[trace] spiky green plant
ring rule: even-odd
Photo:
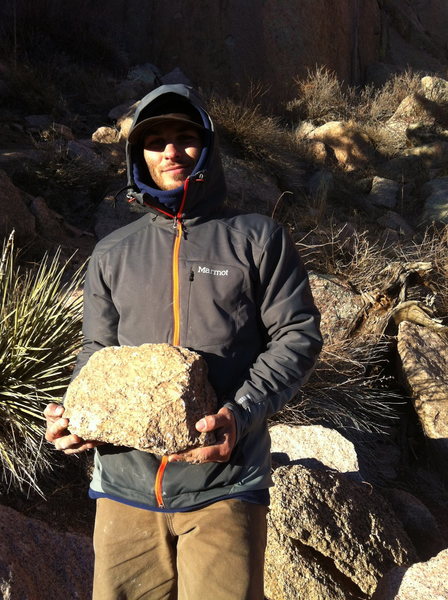
[[[19,267],[12,234],[3,247],[0,266],[0,462],[2,469],[1,483],[9,487],[22,489],[28,486],[38,489],[38,475],[50,467],[50,449],[43,441],[44,424],[42,411],[47,403],[61,396],[68,383],[76,351],[80,346],[82,298],[77,292],[82,280],[81,268],[67,279],[67,263],[61,265],[59,249],[51,259],[47,254],[36,268]]]

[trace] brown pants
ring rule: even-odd
[[[132,507],[106,499],[98,499],[94,538],[95,562],[93,600],[263,600],[263,570],[266,541],[266,507],[237,500],[224,500],[195,511],[180,513],[158,513]]]

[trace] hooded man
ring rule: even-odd
[[[306,271],[285,229],[266,216],[245,213],[225,207],[226,188],[213,123],[197,93],[185,85],[161,86],[143,98],[136,112],[127,145],[129,197],[146,208],[147,213],[136,221],[114,232],[98,243],[89,263],[84,292],[83,348],[78,358],[74,376],[95,351],[107,346],[165,342],[194,349],[207,360],[210,381],[217,394],[220,407],[217,414],[207,416],[195,425],[199,431],[215,431],[216,445],[162,457],[131,449],[82,440],[70,433],[60,405],[47,406],[47,440],[68,454],[95,447],[95,467],[89,494],[96,499],[94,600],[132,599],[231,600],[262,600],[266,520],[270,485],[270,443],[266,420],[289,401],[310,376],[322,343],[319,328],[319,315],[312,299]]]

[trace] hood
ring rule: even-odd
[[[178,95],[183,102],[188,101],[199,114],[205,130],[204,141],[204,146],[194,169],[189,177],[187,194],[184,206],[184,214],[188,216],[212,211],[223,202],[226,194],[225,183],[214,126],[201,98],[194,89],[183,84],[160,86],[145,96],[138,105],[130,131],[130,134],[139,123],[151,115],[151,108],[163,106],[164,101],[172,105],[173,95]],[[149,175],[143,156],[143,144],[136,144],[132,145],[128,142],[126,146],[127,175],[128,179],[128,199],[136,201],[152,210],[173,216],[177,214],[184,192],[184,184],[172,190],[161,190],[155,187]]]

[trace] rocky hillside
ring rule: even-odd
[[[442,78],[405,73],[389,80],[382,88],[347,89],[329,72],[321,69],[295,83],[294,94],[280,120],[264,113],[256,103],[240,103],[220,95],[210,95],[209,102],[221,136],[224,166],[229,184],[229,202],[271,215],[287,225],[308,267],[315,300],[321,310],[325,346],[313,377],[295,402],[272,422],[274,477],[266,570],[266,596],[271,600],[368,600],[448,598],[444,585],[448,554],[448,496],[445,464],[448,452],[447,361],[448,357],[448,82]],[[155,83],[155,67],[140,65],[125,78],[109,78],[110,97],[129,101],[88,113],[60,112],[61,120],[48,112],[24,113],[24,105],[10,106],[1,149],[0,234],[5,237],[14,227],[18,244],[26,248],[24,258],[37,260],[60,244],[65,257],[78,248],[78,263],[89,254],[96,240],[122,224],[139,217],[118,190],[125,184],[124,143],[135,101]],[[2,502],[18,509],[0,506],[0,526],[5,533],[0,544],[0,588],[5,598],[40,598],[43,582],[52,581],[52,598],[87,598],[92,565],[90,540],[85,534],[92,524],[91,512],[80,512],[67,507],[67,487],[53,482],[46,503],[3,489]],[[156,69],[158,78],[169,82],[184,75],[178,71],[167,73]],[[68,532],[54,529],[59,513],[64,516]],[[73,499],[78,492],[72,486],[68,494]]]

